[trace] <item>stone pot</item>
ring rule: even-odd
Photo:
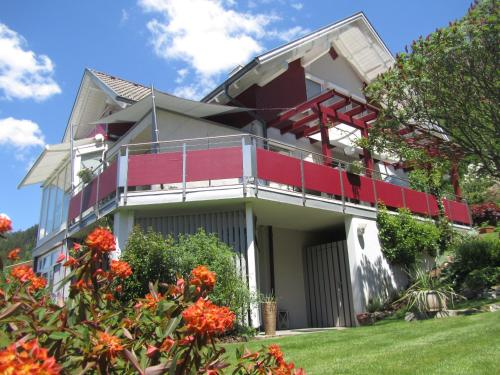
[[[485,226],[487,227],[483,227],[479,228],[479,233],[482,234],[489,233],[493,233],[495,229],[495,227],[491,226]]]
[[[446,301],[442,301],[439,297],[437,293],[433,292],[428,292],[426,296],[426,310],[429,312],[436,312],[441,311],[446,308]]]
[[[277,302],[263,302],[262,305],[263,320],[264,326],[265,336],[274,336],[276,333],[277,306]]]

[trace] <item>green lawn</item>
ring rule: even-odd
[[[414,322],[396,321],[381,322],[376,325],[351,329],[260,340],[254,340],[246,344],[249,348],[256,349],[265,344],[277,343],[281,345],[287,360],[293,360],[296,365],[304,368],[308,374],[378,374],[450,374],[457,375],[500,374],[500,312],[494,313],[484,313],[468,316]],[[230,358],[234,358],[234,352],[237,344],[226,345]]]

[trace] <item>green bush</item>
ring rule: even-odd
[[[377,222],[382,250],[387,260],[391,263],[400,265],[409,270],[415,265],[417,259],[425,254],[433,257],[442,252],[441,235],[441,230],[433,223],[420,221],[413,217],[409,211],[403,209],[399,210],[399,215],[391,214],[381,205],[377,218]]]
[[[454,251],[454,259],[450,266],[445,270],[445,278],[453,282],[456,290],[468,289],[473,293],[478,293],[487,288],[499,282],[500,258],[500,241],[483,239],[477,237],[468,240],[458,245]]]
[[[227,306],[242,315],[251,302],[251,296],[246,283],[239,275],[236,266],[239,260],[233,250],[227,245],[218,239],[216,235],[207,233],[201,229],[194,235],[182,235],[175,241],[171,236],[165,239],[159,234],[152,231],[143,232],[138,226],[133,231],[129,238],[126,248],[121,257],[130,264],[134,272],[133,276],[127,279],[123,287],[126,300],[144,296],[148,291],[148,282],[175,283],[178,274],[186,279],[192,269],[200,265],[205,265],[217,274],[217,283],[211,298],[214,303]]]

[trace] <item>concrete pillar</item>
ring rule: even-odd
[[[120,257],[122,250],[124,250],[129,236],[133,228],[134,224],[134,212],[130,210],[117,210],[114,215],[113,232],[115,237],[116,243],[116,251],[111,253],[113,259],[117,259]]]
[[[246,231],[247,253],[248,282],[250,291],[253,294],[258,294],[258,288],[257,279],[258,277],[258,264],[257,251],[254,238],[255,238],[255,232],[253,214],[253,210],[250,203],[246,203],[245,207],[246,219]],[[260,327],[260,322],[259,305],[251,305],[250,310],[251,326],[255,328]]]

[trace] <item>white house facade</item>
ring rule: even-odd
[[[257,57],[245,66],[233,71],[227,80],[200,101],[186,100],[94,70],[86,69],[61,143],[45,149],[19,186],[39,183],[42,187],[42,204],[37,245],[33,252],[36,271],[44,274],[55,286],[65,272],[55,261],[58,255],[87,234],[88,226],[104,216],[111,218],[119,250],[123,250],[133,226],[137,225],[166,234],[194,233],[199,227],[216,234],[238,254],[236,266],[252,291],[276,294],[283,328],[355,326],[355,315],[364,311],[370,298],[387,296],[405,285],[406,277],[388,264],[381,252],[376,224],[377,204],[381,201],[392,210],[403,206],[424,219],[438,215],[437,199],[427,192],[411,190],[406,180],[406,172],[398,161],[384,155],[373,155],[352,143],[357,138],[367,136],[371,122],[376,121],[378,110],[364,100],[363,87],[393,64],[394,58],[363,14],[359,13]],[[458,228],[471,225],[467,204],[457,198],[443,201],[448,217]],[[249,320],[253,326],[260,327],[260,309],[256,306],[249,309]],[[92,172],[92,178],[84,183],[79,173],[84,167]],[[54,289],[54,298],[64,298],[65,291]]]

